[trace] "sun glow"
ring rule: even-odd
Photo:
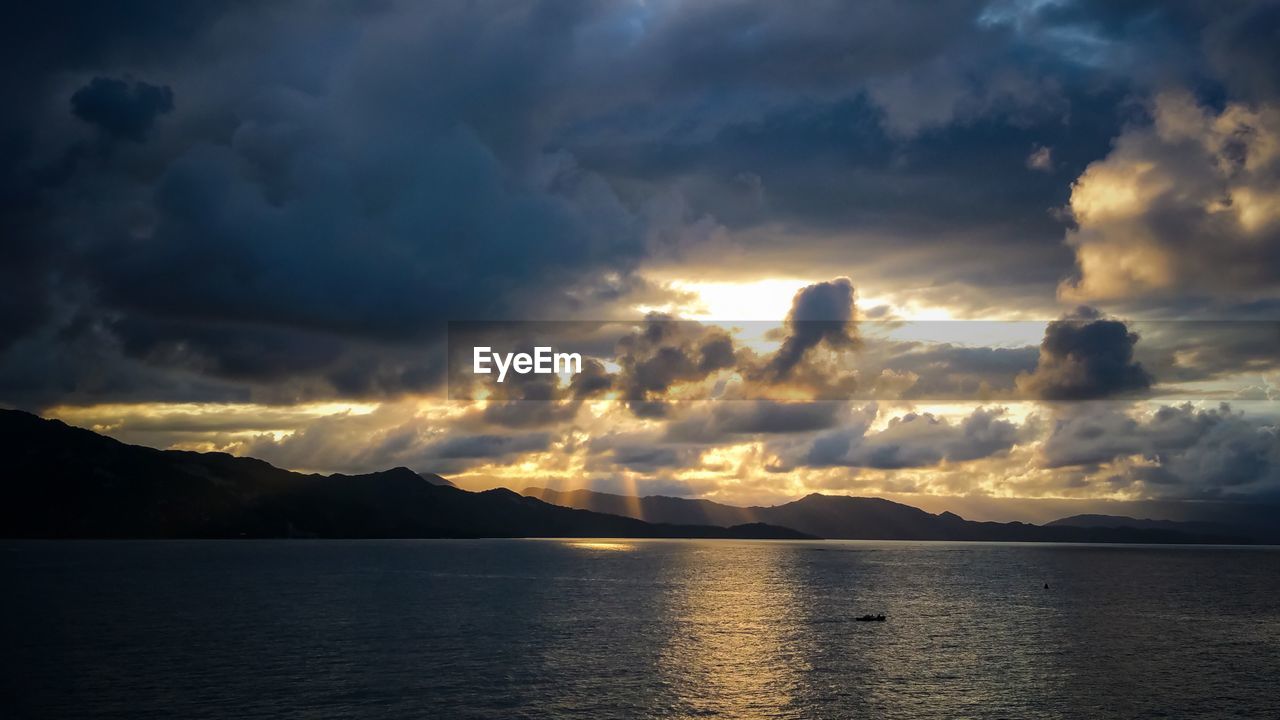
[[[378,403],[326,402],[279,406],[248,403],[135,403],[129,404],[61,405],[50,408],[45,412],[46,416],[99,432],[109,432],[123,427],[179,429],[193,431],[265,431],[290,430],[300,422],[319,417],[343,414],[368,415],[379,407]]]
[[[687,307],[677,308],[681,316],[694,320],[759,321],[779,321],[786,317],[796,292],[814,281],[791,278],[773,278],[742,282],[724,282],[673,280],[669,284],[675,290],[693,295],[697,299]]]
[[[681,279],[661,279],[670,289],[691,298],[683,302],[660,306],[652,305],[637,306],[640,312],[666,312],[687,319],[705,322],[757,322],[780,323],[786,319],[796,294],[807,286],[830,279],[840,273],[834,272],[831,277],[804,278],[771,278],[737,281],[712,281]],[[879,293],[875,288],[858,287],[856,303],[860,318],[864,322],[880,319],[919,322],[946,321],[958,319],[953,309],[944,306],[923,304],[913,299]],[[874,317],[868,317],[866,313],[875,310]]]
[[[607,552],[623,552],[632,550],[635,546],[634,543],[620,542],[614,541],[595,540],[591,541],[571,541],[563,543],[569,547],[592,551]]]

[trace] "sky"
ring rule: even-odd
[[[130,0],[118,3],[52,2],[15,6],[0,33],[6,113],[0,114],[0,402],[148,446],[246,454],[301,472],[366,472],[399,466],[446,475],[465,488],[551,486],[771,505],[813,492],[886,496],[933,510],[963,507],[972,517],[1030,517],[1008,508],[1058,500],[1080,510],[1119,500],[1276,502],[1280,488],[1280,2],[1057,1],[913,2],[620,1],[167,3]],[[450,372],[458,327],[485,327],[512,344],[536,338],[584,349],[587,372],[480,388]]]

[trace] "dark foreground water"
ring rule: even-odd
[[[263,717],[584,718],[639,717],[809,718],[1098,717],[1280,717],[1280,551],[1267,549],[844,542],[616,541],[432,541],[25,542],[0,544],[3,578],[1,717],[236,718]],[[887,614],[884,624],[852,621],[867,612]]]

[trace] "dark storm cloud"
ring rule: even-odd
[[[140,312],[164,312],[203,319],[255,318],[264,323],[308,328],[382,339],[411,339],[439,331],[439,322],[453,316],[511,314],[521,293],[545,292],[548,306],[556,305],[555,284],[572,284],[572,269],[593,263],[589,236],[576,218],[572,201],[543,194],[541,189],[503,182],[505,172],[476,137],[464,131],[450,130],[423,142],[393,142],[397,156],[369,169],[324,167],[326,157],[311,155],[295,171],[293,200],[282,206],[271,203],[258,189],[240,182],[239,159],[225,148],[195,148],[172,166],[156,190],[158,220],[149,236],[138,241],[137,252],[123,255],[101,246],[94,263],[110,280],[103,293],[113,304]],[[626,263],[627,253],[624,234],[606,242],[598,251]]]
[[[737,403],[717,405],[711,413],[715,429],[721,432],[736,434],[767,434],[803,432],[827,428],[838,422],[845,408],[842,403],[789,403],[765,401],[745,401]]]
[[[488,397],[482,415],[486,423],[509,428],[523,428],[552,426],[570,421],[575,417],[584,400],[600,395],[610,388],[611,380],[598,360],[584,358],[581,373],[575,373],[568,387],[560,387],[558,375],[517,375],[509,378],[503,383],[489,386],[492,391]]]
[[[620,339],[615,360],[621,369],[614,383],[634,413],[643,417],[659,417],[665,415],[664,396],[668,389],[679,383],[703,380],[715,372],[732,367],[735,359],[732,340],[724,329],[676,319],[662,314],[650,314],[641,329]]]
[[[1070,270],[1071,253],[1060,245],[1064,225],[1048,211],[1066,202],[1070,175],[1104,152],[1126,116],[1120,107],[1127,91],[1123,79],[1097,68],[1088,68],[1045,48],[1041,38],[1021,35],[1009,21],[981,21],[982,8],[950,4],[944,13],[898,5],[877,10],[886,19],[866,48],[892,37],[874,63],[869,48],[855,57],[836,53],[850,65],[839,90],[823,95],[760,89],[766,100],[754,104],[737,96],[717,118],[719,128],[705,133],[606,133],[574,139],[580,155],[596,166],[633,181],[658,185],[679,196],[689,221],[712,217],[734,232],[746,256],[735,268],[809,275],[827,272],[832,265],[850,268],[850,274],[909,282],[932,301],[977,306],[988,291],[993,302],[1013,296],[1045,306],[1046,290]],[[1035,147],[1051,147],[1056,161],[1052,172],[1028,171],[1025,160]],[[717,272],[716,253],[704,257],[678,244],[674,254]],[[813,235],[802,242],[779,243],[777,234],[799,230]],[[911,25],[895,26],[897,12],[915,12]],[[826,46],[810,37],[810,51],[821,54]],[[766,44],[774,28],[759,28]],[[781,23],[777,34],[797,31]]]
[[[1142,343],[1134,349],[1141,362],[1162,384],[1199,381],[1250,374],[1262,375],[1280,370],[1280,321],[1266,320],[1210,320],[1204,321],[1132,322],[1131,327],[1142,336]]]
[[[666,446],[615,446],[608,453],[611,462],[626,469],[641,472],[651,472],[666,468],[680,468],[688,466],[693,459],[686,449]]]
[[[582,371],[574,375],[570,385],[571,394],[577,399],[585,399],[597,396],[605,392],[612,387],[612,379],[607,373],[602,363],[593,358],[584,358],[582,367]]]
[[[0,353],[27,333],[39,333],[43,325],[62,316],[56,276],[66,275],[66,258],[60,250],[67,241],[54,226],[55,213],[49,195],[75,169],[80,151],[77,139],[61,140],[48,149],[45,136],[51,126],[60,127],[59,116],[69,117],[70,94],[93,74],[112,71],[115,67],[168,61],[235,3],[214,1],[190,4],[132,0],[109,4],[68,0],[46,2],[11,4],[0,27],[0,63],[10,70],[0,74],[0,97],[4,98],[5,112],[0,113],[0,219],[6,231],[0,246],[0,283],[6,290],[6,301],[0,304]],[[66,87],[67,76],[85,74],[82,82]],[[51,393],[68,384],[43,382]],[[39,362],[35,359],[15,359],[19,363]],[[37,378],[28,378],[28,383],[41,384]]]
[[[1205,33],[1204,46],[1210,65],[1234,91],[1249,99],[1274,99],[1280,96],[1280,75],[1275,71],[1280,65],[1280,45],[1277,41],[1276,28],[1280,26],[1280,2],[1270,1],[1243,3],[1211,26]]]
[[[658,434],[646,432],[614,433],[592,438],[587,447],[589,457],[588,470],[607,470],[620,468],[643,473],[653,473],[672,469],[687,468],[695,464],[705,446],[695,445],[663,444]]]
[[[808,286],[797,292],[786,320],[786,336],[781,346],[769,362],[765,372],[774,379],[785,379],[810,350],[822,343],[835,350],[854,349],[858,343],[855,321],[854,290],[852,283],[847,277]]]
[[[1103,319],[1097,311],[1090,308],[1082,308],[1048,325],[1041,345],[1038,363],[1034,372],[1019,376],[1018,385],[1023,391],[1037,398],[1048,400],[1088,400],[1143,391],[1150,388],[1153,379],[1141,364],[1134,362],[1134,348],[1139,338],[1123,321]]]
[[[904,399],[942,399],[946,398],[979,399],[992,395],[1014,391],[1017,375],[1035,370],[1039,351],[1035,348],[972,347],[945,343],[894,343],[888,349],[888,356],[882,359],[878,356],[874,359],[893,376],[906,376],[911,382],[897,394]],[[973,336],[982,337],[983,324],[978,322]],[[882,390],[885,397],[892,397],[890,385]],[[868,351],[880,349],[867,342]]]
[[[801,465],[816,467],[846,466],[879,469],[899,469],[931,466],[944,462],[963,462],[987,457],[1008,451],[1019,441],[1019,426],[1002,418],[1003,409],[978,408],[957,423],[926,413],[911,413],[891,418],[884,430],[869,432],[870,422],[875,416],[875,407],[863,411],[850,426],[820,436],[812,441],[797,462]]]
[[[1261,490],[1274,492],[1280,485],[1280,430],[1274,419],[1247,415],[1224,404],[1217,408],[1203,409],[1185,403],[1179,406],[1164,406],[1147,415],[1134,415],[1115,405],[1097,405],[1069,409],[1055,419],[1051,432],[1039,450],[1043,466],[1057,468],[1083,466],[1089,467],[1124,460],[1115,471],[1121,480],[1165,486],[1152,489],[1154,495],[1212,497]]]
[[[133,401],[142,398],[180,398],[192,402],[249,402],[255,394],[250,388],[233,380],[175,368],[162,372],[147,361],[126,356],[117,337],[100,323],[81,318],[72,320],[59,328],[46,328],[15,340],[9,351],[0,355],[0,399],[13,406],[37,410],[61,403],[84,404]],[[275,387],[269,393],[284,403],[296,399],[287,387]]]
[[[1138,0],[1127,2],[1104,0],[1077,0],[1067,3],[1045,3],[1022,16],[1046,34],[1056,28],[1094,44],[1096,56],[1153,84],[1205,85],[1215,81],[1242,100],[1255,101],[1278,97],[1280,90],[1275,70],[1278,59],[1274,29],[1280,21],[1280,3],[1270,0],[1235,2],[1216,2],[1212,0]],[[1142,53],[1133,52],[1134,38],[1140,38]]]
[[[551,436],[546,433],[531,433],[522,435],[466,435],[448,438],[427,447],[423,456],[445,459],[494,459],[528,452],[545,450],[551,442]]]
[[[783,402],[763,400],[742,400],[714,403],[709,407],[700,407],[679,418],[674,418],[667,424],[663,438],[665,442],[713,443],[724,442],[738,436],[801,433],[830,428],[840,423],[848,411],[847,404],[836,402]]]
[[[7,8],[6,21],[0,31],[0,61],[7,67],[22,70],[0,74],[0,87],[10,111],[0,117],[0,155],[5,161],[4,171],[15,171],[28,160],[29,144],[38,130],[39,115],[47,93],[69,74],[98,72],[110,66],[131,66],[152,63],[161,64],[178,56],[217,19],[243,2],[172,3],[155,0],[128,0],[107,4],[77,0],[52,0],[48,2],[17,3]],[[60,109],[65,109],[67,98],[63,97]]]
[[[288,12],[258,16],[252,9],[220,18],[230,25],[258,20],[275,43],[261,48],[252,35],[240,46],[196,32],[192,43],[219,60],[192,65],[179,54],[164,64],[165,87],[98,77],[70,95],[74,115],[112,135],[150,143],[78,166],[43,196],[45,214],[60,216],[61,236],[19,238],[14,260],[47,264],[23,269],[33,307],[12,320],[13,332],[30,332],[44,295],[69,288],[98,302],[85,310],[120,335],[120,345],[166,372],[175,358],[188,369],[252,384],[281,383],[274,348],[299,358],[287,366],[296,381],[341,395],[408,392],[440,380],[438,359],[411,363],[436,374],[425,378],[414,368],[363,380],[325,361],[344,354],[323,340],[282,348],[308,335],[385,348],[389,357],[430,353],[446,319],[573,311],[575,300],[567,293],[605,270],[627,276],[643,250],[631,216],[604,182],[562,153],[546,153],[526,143],[537,131],[535,119],[520,106],[538,97],[539,74],[558,61],[555,34],[575,25],[571,8],[518,13],[509,26],[490,27],[486,11],[441,8],[438,16],[413,7],[363,18],[325,6],[308,29],[360,19],[372,44],[359,53],[336,42],[330,63],[314,63],[312,43],[331,40],[291,26]],[[442,43],[475,59],[432,57]],[[175,106],[171,124],[153,127],[155,116]],[[60,263],[56,288],[41,275]],[[306,87],[307,74],[324,78],[323,88]],[[256,63],[272,63],[260,73],[244,72]],[[289,75],[299,61],[314,67]],[[468,47],[467,36],[486,40]],[[266,358],[251,359],[258,345]]]
[[[379,397],[407,390],[425,391],[437,383],[442,373],[443,356],[431,346],[390,346],[332,333],[289,328],[274,328],[252,323],[213,321],[193,324],[170,318],[152,319],[140,314],[123,318],[110,326],[119,350],[127,359],[176,372],[211,377],[233,382],[263,384],[257,395],[280,403],[333,397]]]
[[[168,86],[158,86],[137,80],[131,84],[125,80],[97,77],[71,96],[72,113],[84,121],[97,126],[110,135],[138,142],[143,140],[157,118],[173,110],[173,92]]]
[[[773,115],[689,145],[619,144],[583,151],[583,156],[614,174],[680,195],[679,217],[689,224],[713,218],[730,234],[743,259],[730,266],[719,264],[719,253],[703,251],[697,243],[657,244],[662,257],[675,268],[690,262],[710,274],[742,272],[820,277],[837,267],[859,278],[873,278],[892,290],[894,282],[909,284],[928,302],[978,308],[1014,297],[1034,308],[1052,306],[1052,288],[1071,268],[1071,252],[1061,244],[1064,225],[1050,210],[1068,201],[1070,174],[1105,152],[1119,122],[1112,98],[1082,97],[1080,112],[1065,122],[1058,114],[1029,127],[982,119],[905,138],[890,137],[880,125],[876,110],[864,100],[772,111]],[[1059,163],[1051,174],[1025,168],[1026,157],[1038,143],[1052,145]],[[806,234],[804,240],[783,241],[779,235]]]

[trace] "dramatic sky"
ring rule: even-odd
[[[1276,499],[1280,494],[1280,10],[1278,2],[1004,0],[936,2],[615,1],[174,3],[129,1],[16,4],[3,22],[0,133],[0,401],[135,443],[251,455],[304,472],[362,472],[400,465],[450,476],[463,487],[580,487],[766,504],[810,493],[882,494],[933,509],[991,499]],[[510,344],[538,337],[584,348],[588,372],[477,389],[447,371],[451,321],[556,321],[496,326]]]

